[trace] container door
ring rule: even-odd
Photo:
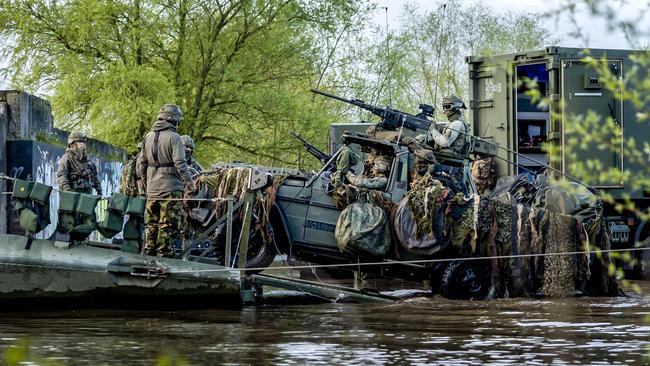
[[[512,96],[511,79],[511,64],[505,62],[489,64],[480,59],[474,63],[470,58],[469,62],[470,72],[470,113],[472,117],[474,135],[495,142],[500,146],[513,150],[513,138],[510,119],[512,115],[510,109]],[[513,168],[501,159],[497,159],[498,176],[513,174]],[[512,155],[503,149],[497,149],[498,156],[509,161],[514,161]]]
[[[610,90],[604,86],[598,73],[592,66],[579,60],[563,60],[561,75],[561,95],[564,107],[562,109],[562,130],[563,160],[564,172],[573,176],[582,176],[581,171],[586,172],[588,177],[585,183],[601,188],[618,188],[624,186],[619,174],[601,174],[614,171],[619,173],[623,172],[623,151],[622,138],[623,131],[621,90]],[[611,72],[618,77],[622,77],[622,60],[607,60],[606,65]],[[599,136],[604,137],[586,145],[579,143],[585,141],[585,136]],[[610,128],[604,128],[609,118],[614,120],[614,126]],[[588,161],[597,161],[600,163],[592,166]],[[595,131],[607,131],[604,135]],[[578,121],[582,121],[577,130]]]

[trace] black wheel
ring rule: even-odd
[[[450,299],[467,300],[483,300],[487,298],[489,294],[491,285],[490,274],[490,266],[489,262],[483,261],[472,260],[470,261],[457,261],[451,262],[443,272],[441,280],[440,291],[443,296]]]
[[[276,249],[273,242],[265,242],[262,237],[261,233],[254,229],[250,229],[247,255],[246,268],[266,268],[273,262],[276,254]],[[225,256],[226,240],[226,226],[224,222],[217,230],[214,238],[215,252],[218,252],[218,256]],[[241,220],[234,220],[233,224],[232,243],[231,251],[232,255],[231,262],[237,267],[239,258],[236,252],[242,225]],[[257,270],[249,271],[246,272],[252,274],[262,272],[262,269]],[[254,222],[252,222],[251,227],[255,227]]]

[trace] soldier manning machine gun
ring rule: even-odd
[[[413,115],[390,108],[383,108],[368,104],[361,100],[357,99],[348,99],[315,89],[311,89],[312,92],[318,94],[350,104],[365,109],[382,118],[382,122],[378,126],[387,130],[393,130],[402,127],[415,131],[427,132],[432,122],[428,121],[427,118],[433,116],[434,110],[433,106],[425,104],[420,104],[421,113],[417,115]]]

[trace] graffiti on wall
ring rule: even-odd
[[[55,189],[50,196],[50,215],[52,223],[42,231],[35,236],[41,239],[50,237],[56,229],[59,203],[58,185],[56,174],[59,162],[64,153],[64,149],[52,145],[34,142],[31,154],[24,154],[20,162],[15,162],[10,169],[10,175],[16,178],[34,181],[51,186]],[[103,194],[108,197],[119,188],[119,182],[122,169],[122,163],[113,161],[109,161],[103,160],[97,157],[92,157],[93,161],[97,167],[99,180],[102,186]],[[100,200],[96,211],[98,221],[103,219],[108,204],[108,200]],[[90,239],[100,241],[104,240],[99,233],[95,232],[91,235]]]

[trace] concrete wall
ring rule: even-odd
[[[70,132],[53,127],[54,121],[51,111],[51,106],[49,102],[38,97],[16,90],[0,90],[0,103],[5,102],[7,106],[7,139],[12,140],[32,140],[49,142],[63,147],[67,145],[67,138]],[[125,150],[96,139],[89,138],[87,145],[89,151],[96,155],[104,157],[111,157],[119,161],[123,161],[127,158]]]
[[[36,181],[57,188],[56,175],[57,166],[67,144],[68,131],[54,128],[50,104],[45,100],[17,90],[0,90],[0,152],[0,173],[16,178]],[[89,154],[97,167],[104,194],[108,196],[119,188],[119,183],[122,167],[122,162],[126,160],[126,150],[95,139],[89,139],[87,145]],[[0,233],[9,233],[23,234],[17,223],[17,217],[7,196],[1,194],[0,201]],[[52,224],[36,237],[41,238],[47,237],[53,232],[56,225],[56,214],[59,196],[57,192],[53,192],[50,200]],[[106,201],[100,201],[97,219],[101,219],[105,209]],[[12,188],[11,185],[1,186],[4,182],[0,179],[0,186],[3,192]]]
[[[56,180],[56,173],[59,161],[65,152],[64,148],[36,141],[22,140],[8,141],[6,149],[8,163],[7,168],[10,176],[20,179],[39,182],[58,189],[58,184]],[[98,156],[90,156],[91,160],[95,163],[104,195],[108,196],[119,189],[119,182],[123,163],[105,159]],[[36,235],[37,238],[47,238],[54,232],[57,222],[57,212],[59,205],[59,195],[57,191],[53,191],[50,198],[50,215],[52,222],[46,229]],[[23,235],[24,231],[18,225],[18,216],[10,205],[9,226],[8,233]],[[102,200],[97,207],[98,220],[102,219],[105,212],[107,201]],[[96,231],[91,238],[95,240],[101,240]]]
[[[7,138],[12,140],[15,139],[23,139],[36,140],[39,136],[51,136],[53,127],[53,120],[50,103],[42,99],[20,91],[14,90],[0,91],[0,102],[6,102],[8,112],[7,116],[8,130]]]

